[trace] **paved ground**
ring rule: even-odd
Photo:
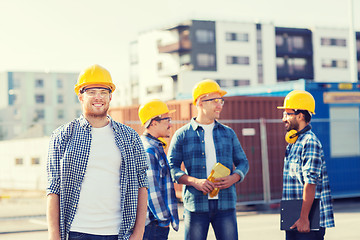
[[[0,239],[3,240],[47,240],[45,212],[46,199],[43,197],[37,198],[17,199],[0,199]],[[238,227],[240,239],[262,240],[265,239],[284,239],[284,233],[279,230],[279,217],[278,210],[264,211],[256,211],[256,209],[243,208],[237,212]],[[357,229],[360,225],[360,198],[352,198],[354,199],[335,200],[334,204],[336,227],[332,229],[327,229],[326,236],[326,240],[337,240],[341,239],[354,240],[360,240],[360,233]],[[170,231],[169,240],[183,240],[183,222],[181,217],[179,232]],[[208,237],[209,240],[216,240],[211,228]],[[182,212],[182,207],[179,211]]]

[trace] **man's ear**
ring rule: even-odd
[[[79,102],[82,102],[83,98],[83,94],[79,94],[78,97]]]
[[[299,120],[304,120],[305,122],[305,117],[303,113],[300,112],[297,116]]]

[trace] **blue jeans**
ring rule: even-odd
[[[293,231],[286,231],[286,240],[323,240],[324,238],[325,232],[325,228],[320,228],[320,230],[318,231],[311,231],[308,233],[301,233],[295,230]]]
[[[167,240],[170,228],[168,227],[163,227],[159,226],[157,222],[152,222],[145,226],[145,230],[143,238],[143,240]]]
[[[211,222],[217,240],[237,240],[238,238],[236,211],[235,209],[225,210],[218,210],[218,200],[209,200],[209,212],[190,212],[185,209],[184,212],[185,236],[185,240],[206,240],[209,228]]]
[[[75,232],[71,232],[70,231],[68,240],[118,240],[118,235],[96,235],[84,233]]]

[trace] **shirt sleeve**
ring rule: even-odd
[[[319,143],[313,139],[309,139],[305,144],[302,152],[303,164],[302,169],[303,179],[305,183],[313,184],[317,184],[318,180],[321,176],[321,171],[323,163],[322,156],[322,148],[320,144],[321,143]]]
[[[148,163],[149,169],[147,170],[147,174],[149,183],[148,194],[148,206],[150,210],[154,217],[160,221],[166,221],[170,214],[167,210],[165,202],[164,203],[165,196],[163,196],[160,187],[161,185],[165,185],[161,182],[160,173],[161,169],[159,165],[159,158],[155,152],[150,149],[147,150],[148,159]]]
[[[183,156],[182,145],[183,137],[182,139],[183,134],[179,134],[177,131],[172,138],[168,151],[168,158],[170,170],[171,175],[173,180],[177,183],[178,183],[179,178],[185,174],[187,174],[185,172],[181,170],[181,165],[183,161]]]
[[[137,170],[137,173],[139,188],[146,187],[144,188],[148,188],[148,180],[146,172],[148,168],[147,162],[146,157],[147,159],[147,156],[144,149],[142,141],[141,141],[139,136],[136,133],[135,137],[134,148],[134,152],[137,153],[135,158]]]
[[[234,131],[232,131],[233,135],[233,160],[235,167],[234,173],[236,173],[240,175],[241,177],[240,181],[241,183],[244,179],[249,170],[249,166],[247,158],[239,141]]]
[[[47,195],[54,193],[59,195],[60,193],[60,161],[61,155],[60,150],[59,139],[57,134],[52,134],[51,138],[50,138],[48,154],[47,165],[47,173],[48,179],[46,193],[47,191]]]

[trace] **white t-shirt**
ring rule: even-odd
[[[213,129],[215,125],[214,121],[213,123],[208,125],[200,124],[199,124],[204,130],[205,147],[206,163],[207,176],[209,176],[213,167],[217,162],[216,155],[216,151],[214,143],[213,134]],[[218,195],[212,198],[211,198],[209,194],[208,197],[210,199],[218,199]]]
[[[71,227],[71,231],[100,235],[118,235],[120,224],[120,213],[121,209],[120,200],[120,177],[121,155],[119,148],[116,146],[114,134],[109,123],[108,125],[102,128],[92,128],[92,139],[90,153],[84,179],[82,183],[78,207]]]

